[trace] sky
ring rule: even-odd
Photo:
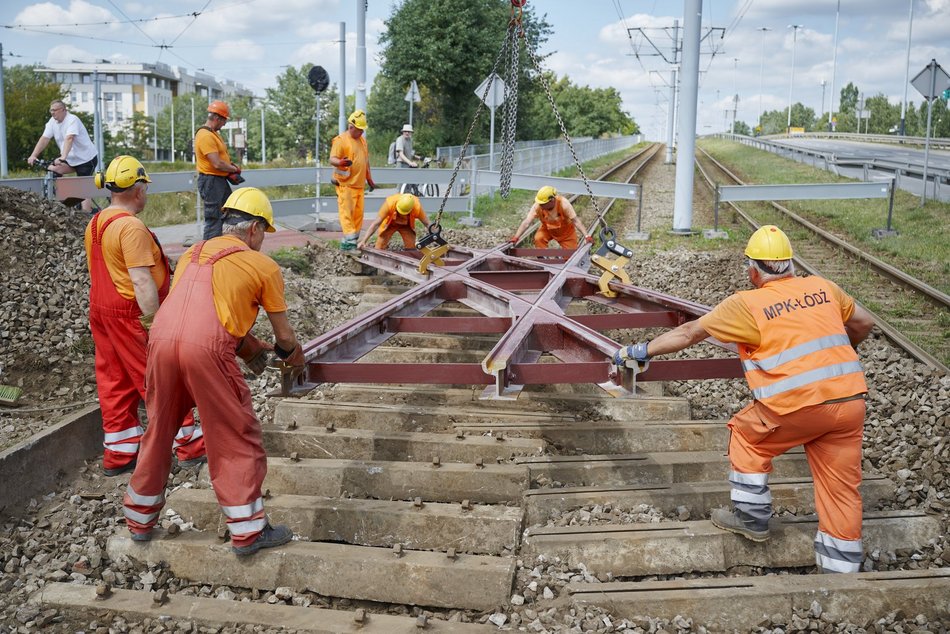
[[[836,100],[842,86],[852,81],[867,98],[882,93],[895,104],[905,100],[910,2],[913,6],[908,77],[912,78],[934,58],[950,72],[950,0],[703,0],[702,33],[714,28],[701,46],[697,134],[727,130],[732,119],[733,95],[738,94],[737,120],[754,123],[761,110],[786,109],[790,99],[813,109],[818,115],[832,107],[832,85]],[[191,70],[201,69],[221,79],[233,79],[260,95],[288,65],[319,64],[327,70],[333,83],[339,82],[339,22],[346,22],[346,91],[355,91],[357,0],[166,0],[162,2],[129,0],[4,0],[0,5],[0,40],[5,65],[98,60],[161,62]],[[581,85],[617,88],[625,108],[650,139],[666,140],[670,65],[649,42],[661,48],[667,60],[672,56],[672,23],[684,24],[682,0],[528,0],[528,5],[550,23],[554,32],[542,48],[544,67]],[[379,37],[397,2],[386,0],[367,0],[366,44],[368,89],[379,69]],[[906,100],[919,104],[922,96],[909,85]],[[836,13],[838,17],[837,59],[834,54]]]

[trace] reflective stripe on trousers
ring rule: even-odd
[[[772,515],[772,498],[768,483],[768,473],[742,473],[730,470],[729,481],[731,485],[731,499],[736,510],[759,525],[767,524]]]
[[[859,572],[863,559],[863,545],[862,540],[846,540],[835,538],[819,530],[816,534],[814,544],[816,555],[816,563],[825,572],[844,573]]]

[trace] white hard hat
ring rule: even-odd
[[[414,132],[413,126],[409,124],[405,124],[402,128],[402,132],[406,132],[406,131],[410,132]]]

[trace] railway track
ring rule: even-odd
[[[169,492],[163,528],[151,543],[133,543],[121,522],[107,539],[102,556],[136,582],[133,589],[101,576],[92,584],[58,582],[56,574],[34,592],[30,604],[40,616],[54,609],[74,629],[86,629],[91,619],[106,626],[117,617],[148,632],[162,629],[228,631],[287,629],[320,632],[469,632],[524,628],[529,631],[691,630],[701,624],[712,629],[747,631],[781,614],[790,628],[795,621],[871,623],[897,609],[933,620],[950,618],[950,568],[899,570],[895,560],[869,555],[868,573],[815,577],[812,541],[816,526],[808,467],[802,452],[777,459],[772,492],[782,513],[766,546],[711,528],[709,510],[729,504],[724,420],[693,420],[686,399],[663,396],[657,384],[636,399],[611,399],[591,385],[539,385],[523,391],[517,400],[480,400],[480,386],[328,385],[308,400],[283,399],[262,432],[269,462],[264,505],[273,521],[290,525],[299,539],[241,561],[230,553],[206,471]],[[868,553],[916,553],[944,531],[939,518],[917,511],[891,510],[896,484],[881,474],[867,473],[862,490],[865,500],[865,547]],[[469,362],[483,358],[498,337],[476,333],[402,333],[372,350],[369,363]],[[362,309],[369,310],[410,289],[411,283],[390,275],[360,275],[332,282],[361,289]],[[433,317],[455,317],[476,311],[456,303],[434,309]]]
[[[801,269],[836,281],[873,313],[878,327],[896,344],[915,358],[943,374],[950,374],[950,338],[946,335],[950,329],[950,296],[879,259],[834,235],[778,203],[751,203],[742,207],[730,202],[735,215],[754,229],[763,224],[776,224],[806,237],[793,239],[796,249],[795,264]],[[701,147],[695,161],[705,183],[715,192],[717,184],[744,185],[739,178]]]

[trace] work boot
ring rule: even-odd
[[[754,542],[766,542],[769,538],[769,531],[768,522],[762,524],[753,520],[747,520],[741,517],[737,511],[719,508],[712,511],[710,519],[713,525],[719,528],[742,536]]]
[[[147,542],[151,541],[152,537],[152,530],[150,529],[145,532],[137,532],[131,531],[131,537],[132,541],[137,542]]]
[[[138,461],[135,459],[129,463],[125,465],[119,467],[113,468],[103,468],[104,475],[111,477],[120,475],[134,470]]]
[[[251,555],[263,548],[267,548],[279,546],[287,543],[291,541],[293,537],[293,533],[290,528],[284,525],[271,526],[268,522],[255,541],[248,545],[239,547],[232,545],[232,550],[236,555],[243,556]]]

